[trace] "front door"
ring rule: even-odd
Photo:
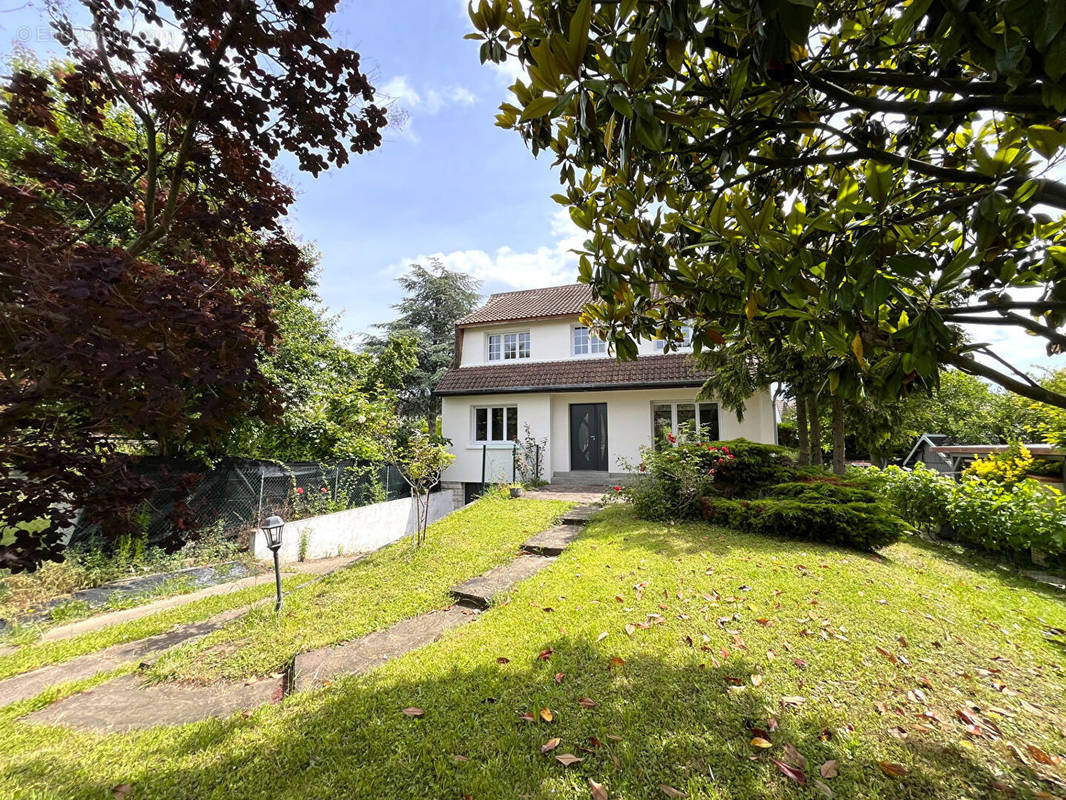
[[[571,471],[608,471],[607,426],[607,403],[602,403],[570,404],[570,429]]]

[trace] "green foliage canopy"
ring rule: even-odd
[[[564,189],[554,197],[588,235],[580,273],[600,297],[591,314],[624,359],[636,356],[636,340],[658,336],[677,341],[681,325],[693,325],[696,351],[739,337],[767,321],[784,321],[787,341],[818,354],[829,352],[857,367],[830,376],[835,391],[858,395],[868,372],[885,398],[903,395],[915,381],[935,381],[944,364],[981,376],[1036,401],[1066,407],[1066,394],[1040,385],[999,357],[991,344],[964,340],[959,324],[1013,326],[1029,332],[1052,353],[1063,348],[1066,317],[1066,186],[1048,176],[1062,161],[1066,130],[1057,120],[1066,107],[1066,17],[1060,0],[1012,1],[959,8],[943,0],[855,3],[844,0],[620,0],[536,0],[527,7],[515,0],[484,0],[469,9],[484,60],[517,59],[525,74],[513,84],[514,103],[503,103],[496,124],[517,131],[533,150],[553,153]]]

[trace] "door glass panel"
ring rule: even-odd
[[[502,441],[504,438],[504,407],[494,407],[491,409],[492,423],[492,432],[491,439],[494,441]]]
[[[655,404],[653,410],[654,441],[657,448],[662,446],[666,438],[667,433],[671,431],[672,427],[672,406],[668,404]]]
[[[699,403],[699,422],[702,436],[705,441],[716,441],[720,439],[718,420],[718,407],[717,403]]]
[[[506,416],[507,426],[506,439],[513,440],[517,439],[518,431],[518,413],[516,405],[506,408]]]
[[[677,415],[676,430],[679,434],[686,431],[690,423],[694,423],[696,418],[696,413],[695,404],[683,403],[677,404]]]

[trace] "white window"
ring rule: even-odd
[[[493,334],[488,335],[488,351],[487,356],[489,361],[502,360],[525,359],[530,357],[530,332],[521,333]]]
[[[474,412],[474,423],[473,440],[478,443],[486,443],[512,441],[518,437],[518,411],[517,406],[494,406],[492,407],[475,407]]]
[[[683,403],[653,403],[653,436],[657,447],[662,445],[668,433],[676,434],[690,423],[696,423],[702,441],[717,441],[720,437],[717,403]]]
[[[687,325],[682,327],[683,340],[678,344],[676,342],[673,350],[676,351],[679,349],[688,348],[692,347],[692,341],[693,331],[692,327]],[[665,346],[665,340],[661,339],[655,339],[655,349],[660,352],[664,350]]]
[[[581,326],[573,327],[573,353],[577,355],[604,354],[606,351],[606,342],[590,331],[587,327]]]

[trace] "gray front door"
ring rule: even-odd
[[[607,403],[602,403],[570,404],[570,429],[571,471],[608,471],[607,426]]]

